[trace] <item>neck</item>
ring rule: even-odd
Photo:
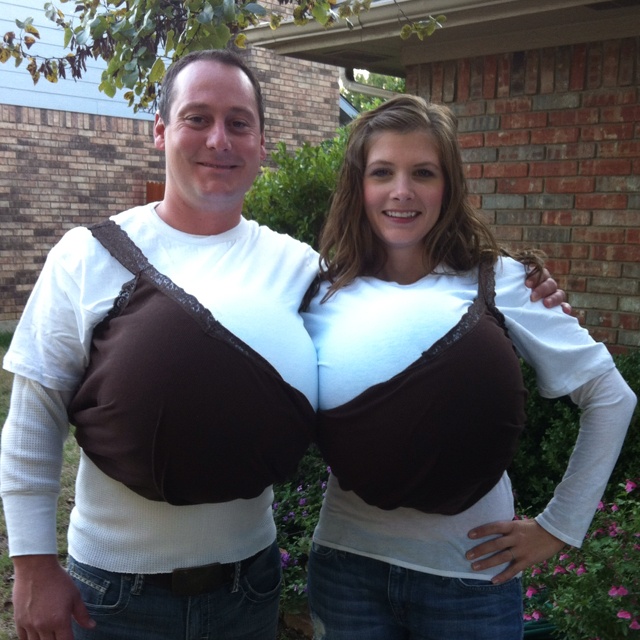
[[[409,255],[403,254],[399,255],[393,254],[388,254],[384,265],[377,275],[381,280],[403,284],[413,284],[428,274],[423,262],[421,253],[418,255]]]
[[[166,198],[156,206],[156,213],[165,223],[174,228],[185,233],[204,236],[221,234],[233,228],[239,224],[241,217],[241,211],[203,210],[195,210]]]

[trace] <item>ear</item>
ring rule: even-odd
[[[261,135],[261,139],[260,144],[261,148],[260,153],[260,158],[262,162],[267,158],[266,143],[264,132],[262,132]]]
[[[156,149],[163,150],[165,149],[165,133],[166,127],[159,113],[155,113],[155,118],[153,131],[154,137],[154,145]]]

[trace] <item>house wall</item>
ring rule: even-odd
[[[164,156],[153,148],[151,117],[102,115],[108,103],[94,109],[95,101],[75,101],[72,94],[67,100],[68,108],[62,111],[56,98],[50,98],[56,108],[43,108],[43,93],[48,87],[39,85],[30,93],[0,92],[0,106],[0,330],[13,329],[49,250],[65,231],[74,226],[88,223],[146,201],[148,182],[161,182],[164,178]],[[264,90],[267,110],[266,129],[268,151],[281,139],[293,150],[305,142],[317,143],[334,135],[339,125],[339,102],[338,71],[332,67],[280,58],[268,51],[248,51],[248,62],[256,71]],[[0,64],[0,84],[10,84],[4,66]],[[55,86],[56,93],[64,82],[78,90],[78,83],[68,80]],[[87,95],[98,90],[89,83],[82,90]]]
[[[460,139],[473,202],[488,215],[501,242],[511,248],[535,247],[548,255],[548,267],[569,295],[569,300],[595,339],[605,342],[613,353],[640,346],[640,37],[410,66],[407,71],[407,91],[450,106],[459,118]]]

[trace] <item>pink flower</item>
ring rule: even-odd
[[[559,565],[558,565],[554,568],[553,575],[554,575],[567,573],[565,568]]]
[[[623,586],[616,587],[615,585],[609,590],[608,595],[612,597],[617,597],[624,596],[628,595],[628,590]]]
[[[637,488],[637,484],[634,482],[630,480],[626,481],[625,490],[628,494],[629,493]]]
[[[587,570],[584,564],[581,564],[576,570],[576,575],[581,575],[587,572]]]
[[[640,622],[636,619],[635,618],[629,626],[630,629],[636,630],[640,629]]]
[[[631,619],[631,614],[628,612],[624,610],[621,610],[617,613],[617,617],[623,619]]]
[[[531,598],[533,596],[538,593],[538,590],[531,586],[530,585],[527,589],[526,594],[525,594],[527,598]]]

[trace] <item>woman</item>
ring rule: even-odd
[[[618,455],[636,400],[603,345],[594,342],[573,317],[528,301],[524,265],[501,254],[487,224],[469,204],[453,115],[447,108],[402,95],[361,116],[352,127],[337,188],[321,241],[322,268],[318,289],[304,316],[318,353],[320,381],[319,445],[332,471],[309,562],[309,599],[317,640],[515,640],[522,637],[522,597],[519,574],[525,567],[549,558],[567,544],[580,545]],[[534,520],[515,520],[511,485],[506,473],[524,423],[525,389],[515,350],[536,369],[539,389],[548,398],[567,394],[583,409],[580,433],[566,475],[545,510]]]

